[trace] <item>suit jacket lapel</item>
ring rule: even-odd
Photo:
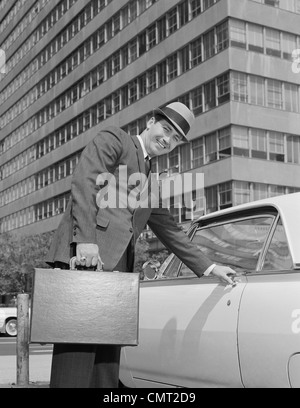
[[[133,136],[131,136],[137,150],[137,152],[136,150],[137,156],[139,168],[140,173],[146,174],[144,173],[146,172],[145,165],[145,161],[142,148],[140,143],[137,137],[132,135]]]

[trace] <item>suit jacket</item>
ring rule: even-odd
[[[55,262],[69,263],[70,257],[74,255],[71,250],[77,243],[93,243],[98,245],[105,270],[113,270],[124,253],[131,241],[135,242],[147,224],[166,247],[180,258],[196,275],[201,276],[212,263],[187,236],[178,226],[168,210],[163,208],[135,208],[129,205],[124,205],[124,199],[135,195],[138,187],[129,184],[131,179],[136,180],[135,174],[145,174],[145,161],[141,145],[137,137],[129,135],[117,127],[109,127],[99,133],[85,148],[73,175],[71,186],[71,198],[68,204],[66,211],[53,239],[46,261],[49,265],[53,266]],[[104,175],[113,176],[111,183],[117,192],[116,197],[111,196],[111,200],[118,205],[106,207],[100,204],[101,193],[104,197],[104,187],[101,183]],[[120,166],[126,166],[126,172],[120,172]]]

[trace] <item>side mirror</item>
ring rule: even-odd
[[[158,275],[158,271],[160,266],[160,262],[151,260],[146,262],[145,262],[142,267],[144,276],[144,280],[153,280],[157,279]]]

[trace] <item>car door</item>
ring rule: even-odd
[[[134,349],[126,348],[126,360],[136,386],[149,387],[154,386],[207,387],[242,387],[240,372],[237,339],[237,332],[240,302],[247,281],[243,274],[245,270],[255,270],[267,233],[274,220],[272,215],[239,218],[224,221],[212,219],[211,223],[194,231],[193,240],[212,261],[229,265],[238,271],[238,285],[234,288],[221,284],[215,277],[199,278],[176,258],[171,261],[161,279],[141,283],[140,302],[140,329],[139,346]]]
[[[247,274],[248,283],[242,296],[239,322],[238,339],[242,378],[245,387],[257,388],[262,387],[273,387],[280,388],[293,386],[300,387],[300,335],[297,329],[300,305],[300,270],[293,270],[293,263],[284,226],[279,215],[261,260],[258,271]]]

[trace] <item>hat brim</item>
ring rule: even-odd
[[[182,129],[178,126],[176,122],[169,117],[165,112],[158,108],[157,108],[153,110],[154,114],[158,114],[166,118],[172,125],[180,134],[183,137],[184,141],[188,142],[188,140],[185,134]]]

